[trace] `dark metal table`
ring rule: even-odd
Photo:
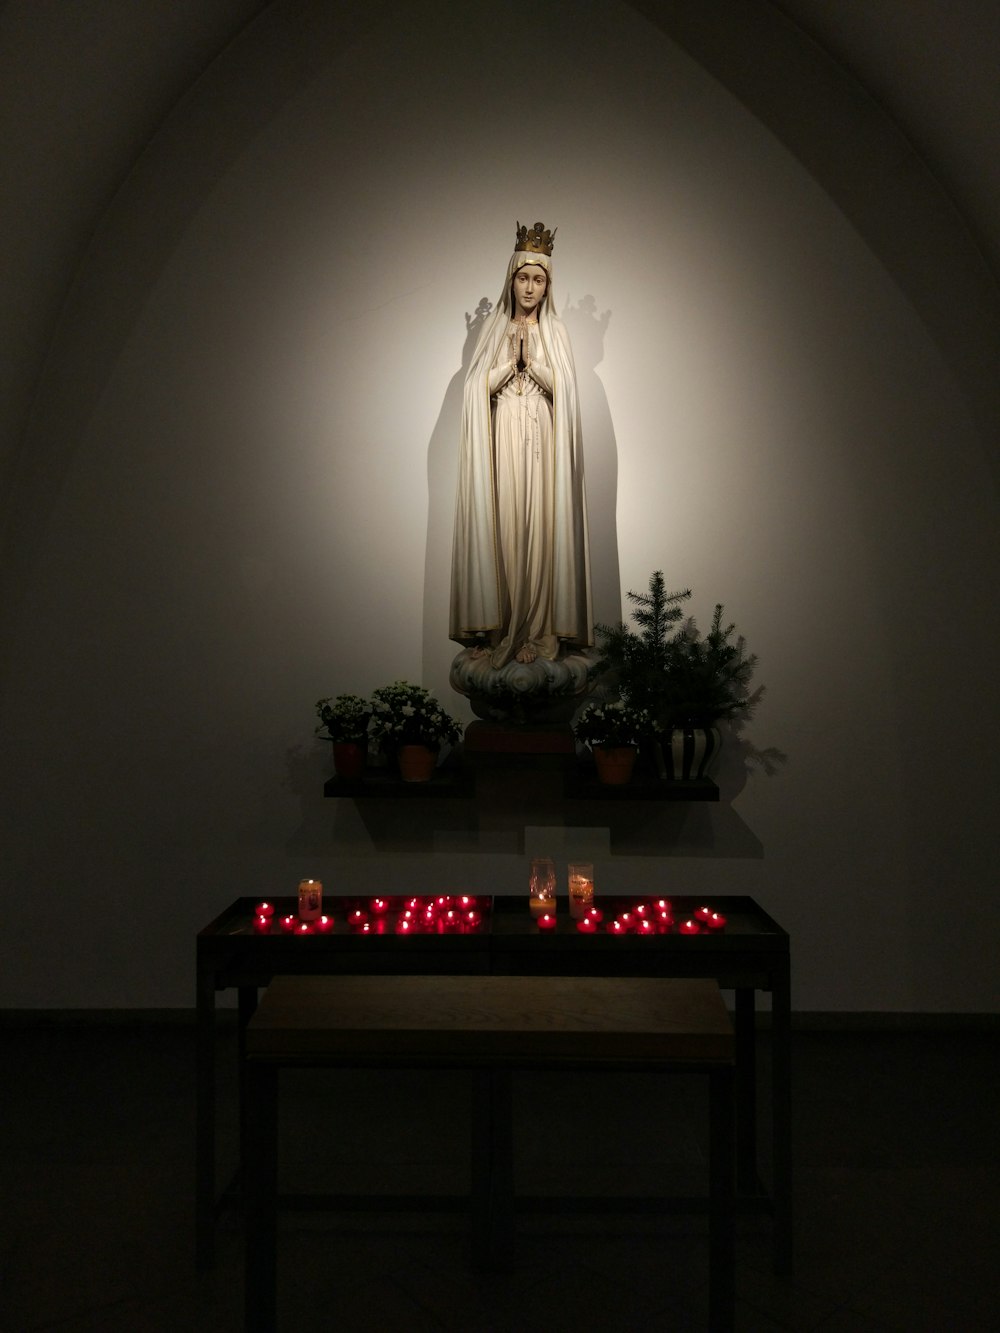
[[[596,898],[606,918],[595,935],[579,934],[561,899],[557,929],[543,932],[534,924],[525,897],[476,897],[484,919],[475,930],[396,934],[395,925],[402,898],[389,899],[393,911],[374,919],[372,932],[363,935],[346,925],[346,912],[369,899],[325,896],[323,905],[336,922],[332,933],[297,936],[280,930],[279,917],[296,911],[296,898],[275,899],[275,924],[269,934],[256,933],[253,920],[254,898],[238,898],[197,936],[197,1135],[196,1222],[198,1263],[205,1268],[213,1261],[216,1212],[221,1203],[216,1179],[215,1002],[218,991],[237,989],[240,1038],[257,1005],[258,991],[276,975],[373,974],[710,977],[734,992],[737,1063],[737,1187],[740,1207],[772,1214],[775,1272],[790,1273],[792,1262],[792,1189],[789,935],[750,897],[695,898],[670,896],[676,921],[682,921],[705,902],[728,918],[725,930],[687,936],[676,932],[613,936],[603,927],[627,907],[654,900],[645,895]],[[770,1087],[772,1147],[771,1189],[764,1188],[757,1167],[756,991],[772,994],[772,1049]]]

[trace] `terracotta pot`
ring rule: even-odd
[[[340,778],[350,780],[357,780],[361,778],[365,766],[367,754],[367,745],[356,742],[333,742],[333,749],[334,764],[336,775]]]
[[[400,774],[403,781],[410,782],[427,782],[432,778],[437,762],[437,751],[426,745],[404,744],[398,747],[397,756]]]
[[[598,777],[601,783],[608,785],[625,785],[631,778],[635,762],[637,750],[635,746],[606,746],[598,745],[593,747],[593,754]]]

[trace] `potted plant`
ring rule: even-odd
[[[591,748],[599,780],[608,785],[624,785],[631,778],[639,741],[654,734],[657,729],[655,719],[647,709],[635,707],[626,696],[616,701],[590,703],[584,708],[573,727],[576,738]]]
[[[623,624],[594,627],[602,655],[596,668],[638,707],[647,711],[655,721],[657,729],[669,737],[670,775],[676,778],[704,777],[718,752],[721,737],[715,723],[749,715],[752,703],[748,685],[758,658],[748,654],[742,635],[733,640],[735,625],[722,625],[723,606],[717,603],[709,633],[702,637],[692,617],[683,622],[681,604],[691,596],[690,590],[667,593],[661,571],[653,571],[645,594],[628,591],[637,630]]]
[[[749,683],[757,662],[756,654],[747,654],[745,640],[741,634],[734,641],[735,625],[722,626],[723,605],[715,605],[710,631],[702,638],[693,619],[686,621],[672,642],[670,678],[670,759],[672,775],[676,778],[702,777],[707,773],[722,744],[717,722],[749,717],[754,699],[750,694]]]
[[[594,628],[601,655],[594,673],[598,676],[607,675],[607,685],[626,695],[636,707],[647,710],[664,730],[671,722],[668,699],[675,626],[683,618],[681,603],[691,597],[690,589],[667,593],[662,572],[657,570],[650,576],[648,593],[627,592],[634,607],[633,618],[639,630],[620,623],[614,626],[599,624]]]
[[[362,776],[367,756],[368,730],[373,708],[369,701],[355,694],[342,694],[335,697],[317,700],[316,710],[321,722],[316,729],[317,734],[327,733],[327,737],[333,742],[334,767],[338,777],[357,780]]]
[[[423,687],[401,680],[375,690],[372,695],[373,731],[384,747],[395,752],[403,781],[428,781],[433,774],[441,743],[455,744],[460,740],[462,733],[461,725],[446,713],[436,698]]]

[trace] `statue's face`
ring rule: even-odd
[[[519,269],[513,280],[513,290],[517,315],[524,317],[537,314],[545,294],[548,279],[545,269],[535,264],[528,264]]]

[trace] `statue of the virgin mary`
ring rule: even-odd
[[[482,329],[465,381],[459,477],[453,549],[450,636],[498,670],[513,662],[555,661],[562,652],[590,646],[592,621],[585,491],[575,371],[568,335],[554,308],[551,258],[554,234],[538,223],[531,228],[517,224],[516,245],[497,306]]]

